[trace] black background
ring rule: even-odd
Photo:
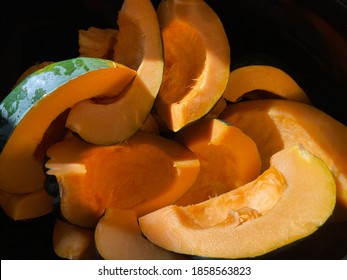
[[[298,2],[331,25],[342,39],[347,38],[347,8],[346,1],[318,0],[313,1],[237,0],[207,1],[220,17],[227,32],[231,48],[231,57],[232,67],[259,61],[280,66],[290,73],[305,90],[316,106],[347,125],[346,97],[347,93],[347,50],[336,53],[336,44],[333,38],[324,38],[319,30],[302,17],[294,3]],[[78,30],[93,26],[101,28],[116,27],[117,13],[124,1],[118,0],[79,0],[73,1],[63,0],[59,1],[25,1],[21,2],[11,1],[1,9],[0,84],[0,100],[6,95],[22,72],[35,63],[45,61],[57,61],[78,56]],[[1,212],[0,217],[2,237],[0,243],[1,259],[57,259],[52,248],[52,231],[55,218],[53,214],[29,221],[13,222]],[[264,257],[271,259],[341,259],[347,255],[347,223],[326,223],[319,231],[295,245]],[[153,1],[155,6],[160,1]]]

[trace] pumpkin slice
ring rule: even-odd
[[[258,147],[261,157],[264,170],[269,166],[269,160],[272,155],[285,147],[298,143],[305,145],[309,151],[319,157],[327,164],[335,179],[337,187],[337,204],[334,215],[333,220],[347,220],[347,164],[346,160],[347,156],[347,127],[323,112],[316,108],[308,105],[297,102],[285,100],[259,100],[236,103],[228,106],[220,117],[238,127],[255,141]]]
[[[95,238],[96,248],[100,256],[108,260],[177,260],[184,259],[184,256],[163,249],[153,244],[142,236],[137,220],[137,213],[131,210],[127,210],[108,208],[103,216],[98,223],[95,232]]]
[[[179,253],[216,258],[247,258],[262,255],[312,234],[326,221],[331,214],[335,205],[336,191],[334,179],[323,161],[309,153],[303,146],[295,145],[277,153],[272,158],[270,168],[255,180],[242,187],[206,201],[199,204],[184,207],[174,206],[168,206],[139,218],[140,229],[148,239],[159,246]]]
[[[163,69],[163,64],[162,43],[158,21],[155,10],[149,0],[125,0],[119,14],[118,19],[119,31],[117,34],[117,41],[114,48],[114,60],[131,68],[137,70],[137,75],[131,86],[115,99],[104,99],[99,102],[94,100],[86,100],[74,106],[71,110],[67,120],[67,126],[85,140],[91,143],[99,144],[103,145],[117,143],[125,140],[134,134],[143,125],[151,111],[155,99],[162,81]]]
[[[76,260],[87,259],[96,259],[97,255],[96,254],[94,236],[94,230],[92,229],[81,227],[67,222],[60,219],[56,219],[53,232],[53,244],[54,252],[60,257],[66,259]]]
[[[160,24],[164,48],[164,59],[165,63],[163,81],[155,105],[157,111],[170,130],[177,131],[186,125],[206,115],[220,99],[226,87],[230,70],[230,49],[226,33],[218,16],[203,0],[190,0],[186,1],[174,0],[167,0],[160,3],[157,11]]]
[[[310,104],[310,101],[303,89],[299,86],[293,78],[280,68],[268,65],[249,65],[240,67],[230,72],[228,83],[223,95],[226,100],[233,102],[237,101],[244,96],[246,96],[251,99],[263,99],[264,95],[264,92],[269,94],[271,97],[275,95],[281,98],[297,101]]]
[[[200,172],[194,184],[175,204],[183,206],[200,202],[219,195],[241,186],[255,179],[260,175],[261,167],[261,162],[259,153],[255,142],[238,128],[218,119],[203,119],[181,130],[180,130],[176,136],[175,140],[191,150],[196,155],[200,162]]]
[[[56,176],[60,186],[61,206],[62,215],[69,221],[75,224],[88,227],[94,227],[106,208],[111,207],[125,209],[133,209],[138,215],[142,215],[175,202],[194,182],[199,171],[199,162],[192,152],[174,141],[166,139],[153,133],[138,132],[132,137],[122,144],[103,146],[88,144],[74,137],[53,145],[46,154],[51,158],[47,162],[48,174]]]
[[[91,58],[76,58],[51,64],[32,74],[18,84],[0,104],[0,189],[10,193],[19,194],[28,193],[43,188],[44,174],[42,170],[42,162],[36,159],[34,155],[36,150],[52,121],[68,108],[81,100],[95,96],[114,94],[121,91],[129,84],[136,74],[136,72],[126,67],[111,61]]]
[[[47,192],[43,189],[42,189],[26,194],[11,194],[0,190],[0,205],[6,214],[8,216],[14,220],[25,220],[35,218],[51,213],[53,209],[53,198],[47,194]]]

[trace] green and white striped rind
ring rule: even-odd
[[[88,72],[99,69],[115,67],[116,63],[110,60],[95,58],[80,57],[61,61],[49,65],[31,74],[13,89],[4,99],[0,104],[0,154],[15,128],[27,113],[32,108],[43,98],[48,95],[62,85]]]

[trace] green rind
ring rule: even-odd
[[[0,154],[5,146],[15,128],[20,122],[26,114],[29,111],[43,98],[48,95],[67,82],[91,71],[106,68],[115,67],[115,62],[109,60],[96,58],[79,57],[53,63],[37,71],[30,75],[15,87],[4,99],[0,104]]]

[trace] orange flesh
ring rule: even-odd
[[[142,236],[141,232],[138,225],[136,212],[129,210],[116,209],[108,208],[103,216],[100,220],[95,230],[95,235],[96,247],[99,253],[104,259],[109,260],[116,259],[120,260],[135,259],[141,260],[152,259],[160,260],[171,259],[171,260],[178,259],[184,259],[184,257],[180,255],[163,249],[155,245]]]
[[[48,148],[54,144],[62,140],[68,131],[66,127],[65,126],[66,119],[69,111],[69,109],[67,109],[56,118],[50,125],[47,129],[43,136],[41,141],[36,148],[35,153],[34,151],[34,156],[40,163],[43,162]]]
[[[206,57],[204,43],[194,29],[194,28],[183,22],[176,21],[165,27],[162,33],[164,44],[165,65],[164,70],[163,81],[161,87],[161,97],[167,104],[175,103],[181,101],[194,87],[199,82],[199,78],[203,70]]]
[[[0,190],[0,206],[8,216],[15,220],[23,220],[35,218],[51,213],[53,209],[52,197],[48,195],[44,188],[35,191],[27,194],[10,194]]]
[[[156,110],[168,128],[176,132],[188,124],[201,118],[207,114],[221,98],[228,80],[230,63],[230,47],[223,26],[215,12],[203,1],[194,1],[190,2],[171,0],[161,2],[157,12],[162,34],[164,50],[164,68],[163,82],[160,88],[155,104]],[[205,20],[210,24],[201,24]]]
[[[126,13],[119,12],[117,23],[121,27],[117,35],[117,42],[114,47],[114,61],[127,66],[132,69],[137,70],[141,64],[144,56],[145,36],[140,24],[138,22],[134,22]],[[128,35],[131,34],[131,36]],[[131,49],[131,51],[128,50]]]
[[[186,207],[177,207],[176,209],[177,213],[182,221],[191,227],[206,228],[222,225],[227,223],[236,227],[250,220],[266,214],[276,203],[280,198],[286,186],[286,183],[283,175],[276,170],[272,168],[265,172],[255,181],[249,183],[239,188],[219,196],[217,199]]]
[[[59,257],[67,259],[96,259],[96,255],[94,237],[94,230],[77,226],[61,220],[57,219],[55,223],[53,234],[53,247],[55,252]]]
[[[95,199],[102,205],[106,205],[109,207],[116,207],[125,209],[129,209],[162,191],[163,186],[167,186],[173,175],[171,168],[171,163],[159,149],[145,145],[127,149],[126,147],[112,151],[112,153],[106,150],[102,151],[96,151],[88,157],[85,166],[88,171],[84,178],[84,187],[88,190],[91,197],[95,196]],[[113,159],[117,157],[124,157],[121,163]],[[160,172],[150,172],[154,170],[162,171]],[[107,166],[104,165],[107,161]],[[97,182],[97,187],[94,183]]]
[[[184,194],[175,204],[182,205],[194,204],[216,196],[241,186],[253,180],[260,174],[261,166],[260,156],[255,143],[252,139],[237,128],[220,120],[214,119],[204,119],[178,133],[175,139],[194,152],[200,162],[200,171],[196,181],[186,194]]]
[[[82,226],[93,227],[106,208],[111,207],[126,209],[133,209],[139,216],[174,202],[194,183],[199,169],[199,163],[194,154],[177,143],[163,138],[152,133],[139,132],[126,142],[118,145],[106,146],[96,146],[83,143],[75,138],[71,138],[54,146],[47,153],[52,159],[47,162],[46,167],[50,169],[48,173],[57,176],[61,190],[61,209],[64,217],[71,222]]]
[[[144,123],[150,112],[159,90],[162,79],[164,63],[163,58],[161,37],[157,15],[150,1],[125,0],[118,15],[118,24],[119,30],[117,34],[117,41],[114,47],[114,53],[113,60],[127,66],[137,71],[137,75],[131,84],[118,95],[114,98],[106,98],[90,101],[83,101],[77,104],[72,109],[67,120],[67,127],[74,131],[83,139],[88,142],[101,145],[108,145],[123,142],[134,134]]]

